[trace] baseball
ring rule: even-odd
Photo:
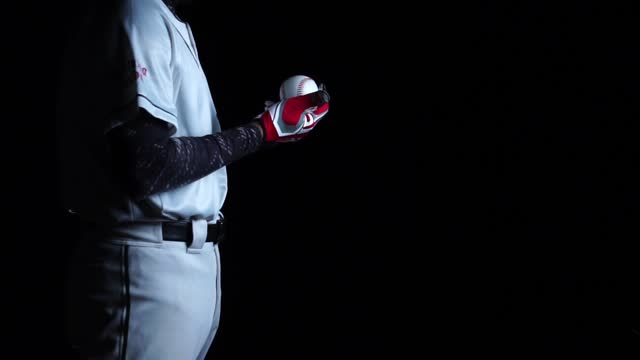
[[[318,91],[318,87],[315,81],[311,78],[307,76],[301,75],[296,75],[288,78],[281,84],[279,92],[280,100],[284,100],[291,97],[304,95],[313,92]]]

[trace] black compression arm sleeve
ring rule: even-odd
[[[109,136],[116,171],[120,176],[124,185],[135,199],[145,198],[153,194],[170,190],[197,180],[259,149],[263,139],[262,129],[257,125],[252,124],[231,129],[216,134],[199,137],[172,137],[172,131],[166,122],[154,118],[142,109],[142,115],[112,131]]]

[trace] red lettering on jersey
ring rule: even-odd
[[[143,79],[147,76],[148,70],[147,68],[138,63],[136,63],[136,69],[137,67],[136,74],[136,79]]]

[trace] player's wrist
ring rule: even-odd
[[[253,121],[247,125],[252,126],[258,129],[260,133],[260,138],[263,142],[265,138],[265,130],[263,125],[261,121]]]

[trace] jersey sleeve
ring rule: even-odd
[[[133,2],[130,9],[126,9],[123,18],[123,27],[128,49],[127,70],[135,89],[129,93],[136,98],[129,100],[128,109],[142,108],[154,117],[170,124],[173,128],[177,129],[177,115],[174,92],[173,47],[169,21],[160,11],[152,6],[145,6],[149,1]],[[108,129],[113,128],[126,122],[127,116],[113,117],[108,125]]]

